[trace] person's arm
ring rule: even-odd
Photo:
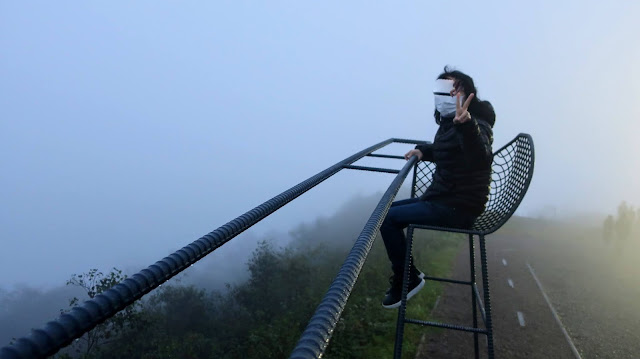
[[[431,143],[427,143],[425,144],[417,145],[414,149],[420,150],[422,154],[422,156],[421,160],[424,161],[429,161],[429,162],[433,161],[433,144]]]
[[[419,161],[433,161],[433,145],[430,143],[426,143],[424,144],[418,145],[413,149],[406,153],[403,157],[408,161],[412,156],[416,155]]]
[[[463,151],[471,164],[486,165],[490,165],[493,157],[491,144],[492,145],[493,139],[491,126],[485,121],[472,117],[471,119],[463,123],[456,124],[455,127],[461,143]]]
[[[460,93],[456,93],[456,115],[453,120],[454,125],[464,154],[468,161],[468,164],[472,166],[491,166],[492,158],[492,151],[491,146],[493,141],[491,125],[486,121],[469,113],[468,109],[475,95],[473,93],[469,95],[463,105],[460,104]],[[492,106],[487,101],[482,102],[488,108],[487,116],[491,116],[491,122],[495,122],[495,113]]]

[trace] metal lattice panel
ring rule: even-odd
[[[532,137],[527,134],[519,134],[516,138],[494,153],[492,168],[492,178],[489,197],[485,210],[475,221],[472,230],[486,234],[494,232],[508,220],[520,204],[528,188],[533,174],[534,162],[534,149]],[[412,197],[419,197],[424,193],[431,183],[433,174],[436,166],[431,162],[420,162],[415,166],[414,177],[414,184],[412,190]]]
[[[412,191],[412,197],[419,197],[423,195],[431,184],[433,175],[435,172],[436,165],[432,162],[418,162],[414,168],[414,185]]]

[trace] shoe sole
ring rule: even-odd
[[[416,294],[423,288],[425,284],[425,280],[421,278],[421,282],[412,290],[407,294],[407,301]],[[402,300],[390,305],[385,305],[383,304],[382,306],[387,309],[391,309],[398,308],[401,304]]]
[[[420,274],[418,276],[419,278],[424,280],[425,276],[426,275],[422,272],[420,272]],[[385,293],[385,295],[389,293],[389,291],[388,289]]]

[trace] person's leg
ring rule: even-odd
[[[408,199],[396,201],[391,204],[390,210],[395,207],[402,206],[419,202],[421,200],[418,198],[410,198]],[[383,232],[383,228],[381,226],[380,230],[384,240],[385,237],[389,237],[391,236],[398,235],[397,231],[393,231],[392,233],[386,235],[381,232]],[[387,253],[389,254],[390,253],[389,248],[389,246],[387,246],[387,241],[385,241],[385,245],[387,249]],[[404,234],[400,233],[402,235],[402,239],[404,242]],[[385,232],[388,232],[388,228],[385,228]],[[393,240],[394,244],[398,240]],[[415,268],[412,264],[412,269],[416,269]],[[384,221],[382,225],[385,225]],[[391,258],[391,256],[388,257]],[[389,216],[388,214],[387,217]]]
[[[397,206],[402,206],[419,202],[421,200],[418,198],[410,198],[408,199],[407,199],[396,201],[392,203],[390,208],[399,207]]]
[[[429,202],[414,199],[402,201],[391,207],[380,229],[394,273],[391,279],[391,286],[382,302],[384,308],[395,308],[400,305],[401,297],[401,287],[406,251],[406,240],[403,230],[410,224],[429,225],[447,227],[464,227],[469,220],[467,215],[457,212],[453,208]],[[411,264],[408,287],[407,300],[416,294],[425,284],[424,280],[418,276],[418,270]],[[467,226],[472,226],[472,220]]]
[[[415,203],[420,201],[420,199],[418,198],[410,198],[408,199],[396,201],[391,204],[391,208],[404,205]]]
[[[381,233],[394,274],[401,275],[404,267],[405,254],[406,250],[406,239],[403,231],[409,224],[432,225],[446,226],[450,221],[455,212],[452,208],[423,201],[416,198],[402,203],[391,207],[380,228]]]

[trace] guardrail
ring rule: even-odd
[[[288,203],[345,168],[398,174],[383,196],[356,242],[334,281],[316,311],[293,352],[290,358],[319,358],[324,351],[373,242],[376,233],[402,183],[413,165],[417,162],[417,157],[412,157],[400,171],[351,165],[365,156],[401,159],[401,156],[372,154],[376,151],[392,143],[421,144],[426,142],[391,138],[363,150],[341,161],[278,195],[175,252],[81,305],[74,307],[70,312],[62,314],[55,320],[48,322],[42,328],[32,330],[30,335],[20,338],[14,343],[0,349],[0,359],[22,359],[43,358],[52,355],[137,300]]]

